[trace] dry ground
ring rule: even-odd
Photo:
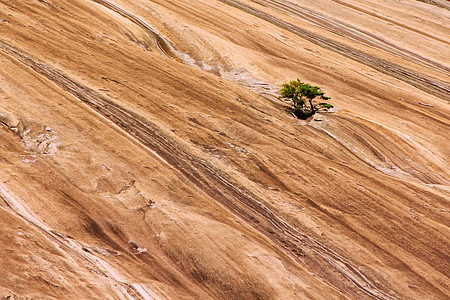
[[[0,0],[0,268],[0,297],[54,299],[450,299],[449,218],[450,36],[450,6],[447,1],[339,0],[110,0]],[[287,104],[276,97],[281,83],[297,78],[321,86],[336,108],[334,112],[320,113],[305,121],[296,120],[285,111]]]

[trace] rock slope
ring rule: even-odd
[[[195,1],[185,0],[25,0],[21,1],[1,0],[0,5],[0,211],[0,265],[5,276],[0,276],[0,297],[54,299],[449,299],[449,193],[450,66],[448,58],[450,9],[446,1],[234,0]],[[335,107],[333,112],[323,112],[306,121],[296,120],[285,111],[288,104],[277,98],[280,84],[296,78],[321,86]]]

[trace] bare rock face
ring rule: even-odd
[[[56,151],[59,143],[57,135],[51,127],[47,126],[42,127],[38,123],[36,127],[28,125],[23,120],[18,118],[10,112],[6,110],[0,110],[0,122],[2,123],[10,130],[20,138],[25,149],[29,153],[33,155],[38,154],[54,154]]]
[[[447,1],[324,1],[219,0],[209,1],[165,0],[26,0],[0,2],[0,299],[449,299],[450,168],[449,164],[450,92],[448,57]],[[322,87],[335,109],[321,111],[302,121],[287,113],[290,104],[278,99],[281,84],[297,79]]]
[[[2,123],[14,132],[18,132],[21,122],[17,117],[10,112],[5,109],[0,107],[0,123]]]

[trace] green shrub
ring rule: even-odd
[[[319,103],[319,105],[323,106],[321,107],[329,108],[333,108],[334,106],[328,103]]]
[[[321,91],[320,87],[305,83],[298,79],[295,81],[290,81],[289,83],[283,84],[283,88],[281,90],[281,98],[283,98],[291,100],[293,106],[289,109],[296,117],[301,119],[305,119],[314,114],[317,110],[317,108],[312,102],[317,96],[324,100],[329,100],[331,97],[326,97],[324,92]],[[322,102],[318,104],[326,108],[331,108],[334,107],[330,104]],[[308,104],[305,102],[308,101]]]

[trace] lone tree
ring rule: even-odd
[[[312,102],[315,98],[320,96],[322,100],[328,100],[331,98],[324,96],[325,93],[321,91],[320,87],[305,83],[298,79],[295,81],[290,81],[289,83],[283,84],[283,88],[281,90],[281,98],[289,99],[292,100],[293,107],[289,109],[296,117],[302,119],[306,119],[311,116],[315,114],[318,109]],[[319,105],[326,108],[331,108],[334,107],[330,104],[321,102]],[[306,100],[309,102],[309,106],[307,105]]]

